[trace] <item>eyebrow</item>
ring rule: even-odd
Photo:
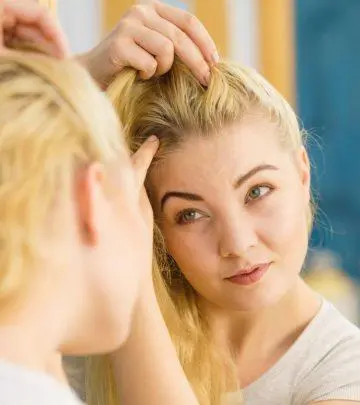
[[[178,198],[183,199],[189,201],[204,201],[204,199],[199,195],[193,193],[178,191],[170,191],[165,193],[161,200],[161,210],[163,210],[165,203],[171,198]],[[272,165],[266,164],[262,164],[264,165],[259,165],[250,170],[246,173],[237,179],[234,185],[234,189],[238,188],[244,183],[256,174],[262,171],[269,170],[275,171],[279,169]]]
[[[238,188],[244,183],[256,174],[262,171],[268,170],[277,171],[278,169],[277,167],[272,165],[267,164],[263,164],[257,166],[250,170],[246,173],[238,178],[234,185],[234,189]]]
[[[189,201],[203,201],[202,197],[196,194],[185,192],[175,191],[172,191],[165,193],[161,200],[161,210],[163,210],[163,208],[167,200],[168,201],[171,197],[180,198]]]

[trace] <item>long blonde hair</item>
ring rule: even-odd
[[[134,151],[151,135],[156,134],[160,140],[160,148],[154,164],[180,145],[190,136],[209,136],[228,125],[238,122],[252,109],[258,110],[278,124],[280,141],[290,151],[294,151],[303,145],[304,139],[293,110],[284,99],[266,80],[253,70],[230,63],[223,62],[213,68],[211,82],[208,88],[204,88],[194,77],[186,66],[177,59],[167,75],[146,81],[140,80],[133,70],[124,71],[117,77],[107,91],[124,126],[126,138],[130,147]],[[196,292],[181,274],[175,263],[167,254],[164,242],[158,229],[155,228],[155,263],[153,271],[160,305],[184,370],[196,393],[201,405],[217,405],[221,403],[222,396],[236,386],[236,375],[231,359],[231,353],[223,353],[214,345],[207,323],[198,306]],[[91,360],[88,365],[87,398],[90,405],[119,405],[114,378],[109,358],[104,357]]]
[[[120,136],[120,127],[118,119],[110,103],[97,88],[85,70],[70,61],[59,61],[39,54],[14,52],[0,58],[0,270],[0,301],[1,315],[7,309],[11,309],[23,295],[23,290],[28,286],[33,274],[31,269],[35,267],[40,255],[40,236],[43,232],[46,221],[59,195],[71,195],[76,172],[79,167],[94,161],[107,163],[119,158],[119,151],[125,152],[124,142]]]

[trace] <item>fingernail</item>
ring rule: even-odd
[[[157,136],[153,135],[152,135],[146,140],[150,142],[155,142],[159,140]]]
[[[220,59],[219,55],[217,51],[215,51],[211,56],[211,61],[212,59],[213,63],[217,64],[218,63]]]

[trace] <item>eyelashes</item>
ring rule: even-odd
[[[272,192],[275,189],[271,186],[263,184],[257,185],[251,188],[247,194],[245,198],[245,202],[246,204],[259,200],[263,198]]]
[[[176,216],[176,222],[181,225],[192,223],[200,219],[206,215],[203,214],[195,209],[186,209],[184,210],[179,212]]]
[[[267,184],[260,184],[251,188],[248,192],[245,197],[245,205],[250,205],[255,204],[269,195],[273,192],[275,188]],[[197,209],[193,208],[189,208],[181,211],[176,214],[175,220],[177,224],[182,225],[188,225],[196,222],[204,218],[210,217],[209,215]]]

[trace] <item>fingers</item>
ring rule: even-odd
[[[159,145],[159,139],[155,136],[151,136],[144,142],[138,150],[132,157],[133,167],[135,171],[136,181],[140,190],[142,188],[146,177],[147,172],[154,157],[158,149]]]
[[[154,1],[153,5],[159,16],[173,24],[185,33],[196,45],[208,63],[212,64],[218,62],[219,58],[215,44],[210,35],[202,23],[192,14],[186,11],[179,9],[158,1]]]
[[[132,38],[125,38],[110,46],[109,53],[110,63],[116,71],[120,71],[124,66],[131,66],[140,72],[141,78],[148,79],[155,74],[157,67],[157,61],[151,54],[135,43]]]
[[[140,72],[140,76],[144,79],[150,78],[155,74],[163,74],[171,68],[175,54],[181,58],[202,84],[208,85],[210,76],[210,65],[217,62],[218,58],[215,45],[206,29],[193,15],[183,11],[156,1],[147,5],[135,5],[124,15],[117,26],[104,41],[92,50],[83,58],[83,62],[96,80],[102,84],[110,82],[115,74],[121,71],[124,67],[129,66],[134,68]]]
[[[45,42],[52,43],[54,51],[54,56],[61,57],[66,57],[69,53],[69,48],[65,36],[62,31],[60,26],[47,9],[33,2],[24,1],[2,0],[3,10],[3,19],[4,25],[1,26],[2,35],[4,35],[4,29],[11,32],[13,35],[17,33],[19,27],[23,27],[29,29],[37,30],[40,34]],[[20,40],[24,38],[17,38]]]
[[[41,32],[37,29],[32,27],[27,26],[23,26],[19,25],[21,26],[17,26],[13,35],[13,41],[14,39],[23,43],[27,43],[36,44],[36,47],[43,51],[45,53],[52,56],[57,57],[61,57],[58,52],[58,48],[52,41],[45,39]]]
[[[155,57],[157,66],[156,69],[156,74],[161,75],[169,71],[173,63],[174,57],[174,50],[173,43],[169,39],[155,31],[152,30],[144,26],[139,29],[134,35],[134,41],[143,49]]]
[[[145,25],[152,30],[161,34],[172,42],[173,46],[173,50],[168,49],[168,55],[170,52],[174,56],[174,51],[192,71],[197,78],[202,84],[207,85],[209,80],[210,72],[209,64],[205,60],[199,49],[193,41],[189,38],[187,34],[175,25],[155,13],[149,13],[146,18]],[[166,50],[162,50],[162,54],[169,58],[166,54]]]

